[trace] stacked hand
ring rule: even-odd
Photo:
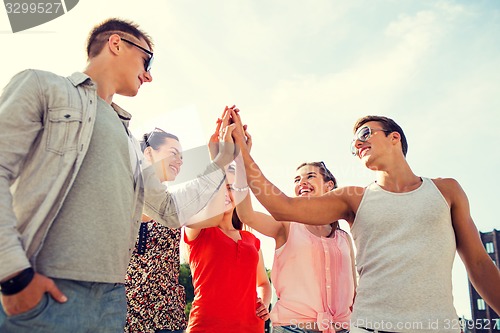
[[[216,129],[210,138],[209,145],[210,157],[221,167],[222,167],[230,163],[239,153],[239,149],[242,149],[248,152],[250,151],[252,143],[251,137],[247,130],[247,126],[242,124],[239,112],[240,110],[234,105],[230,107],[226,106],[221,117],[217,121]]]
[[[235,128],[235,124],[231,124],[230,117],[231,113],[227,107],[226,107],[221,118],[218,119],[216,127],[215,132],[211,135],[209,143],[209,149],[210,155],[213,160],[219,167],[223,168],[232,161],[233,161],[238,152],[235,148],[235,145],[232,137],[232,133]]]
[[[242,124],[240,113],[239,115],[240,110],[234,106],[227,109],[230,113],[230,123],[236,125],[232,133],[233,139],[237,146],[241,149],[248,151],[250,151],[252,145],[252,141],[251,136],[247,130],[248,126]]]

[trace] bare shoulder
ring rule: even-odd
[[[449,204],[451,204],[457,200],[458,198],[465,197],[465,194],[463,190],[458,181],[452,178],[435,178],[431,180],[434,181],[433,182],[442,194]]]
[[[186,243],[194,241],[198,237],[201,232],[202,229],[193,229],[192,227],[188,226],[184,227],[183,228],[185,237],[184,240]]]
[[[434,182],[434,183],[442,193],[447,193],[455,191],[459,189],[461,190],[461,187],[457,180],[456,180],[452,178],[435,178],[431,180]]]
[[[459,185],[458,181],[453,178],[443,178],[439,177],[441,178],[433,178],[432,180],[437,186],[439,185],[448,187],[453,186],[459,186]]]

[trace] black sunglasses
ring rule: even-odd
[[[153,52],[152,52],[137,44],[131,41],[124,38],[121,38],[121,40],[138,48],[150,56],[148,61],[145,62],[144,67],[145,71],[148,72],[150,71],[154,58]]]

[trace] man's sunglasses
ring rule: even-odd
[[[351,152],[353,156],[357,156],[358,152],[357,148],[356,147],[356,141],[366,142],[372,135],[374,133],[378,131],[382,131],[386,133],[390,133],[392,132],[387,130],[381,129],[372,129],[369,127],[365,126],[363,127],[362,127],[357,130],[351,143]]]
[[[152,52],[137,44],[133,42],[122,37],[121,40],[138,48],[150,56],[148,60],[144,63],[144,68],[146,72],[149,72],[151,68],[154,58],[153,52]]]

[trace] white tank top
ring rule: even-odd
[[[455,235],[451,219],[450,207],[432,180],[423,177],[423,183],[418,189],[404,193],[394,193],[384,190],[378,184],[373,183],[367,187],[359,207],[351,230],[357,250],[357,268],[359,275],[359,280],[352,318],[352,325],[394,332],[461,332],[457,314],[453,304],[451,271],[456,250]]]

